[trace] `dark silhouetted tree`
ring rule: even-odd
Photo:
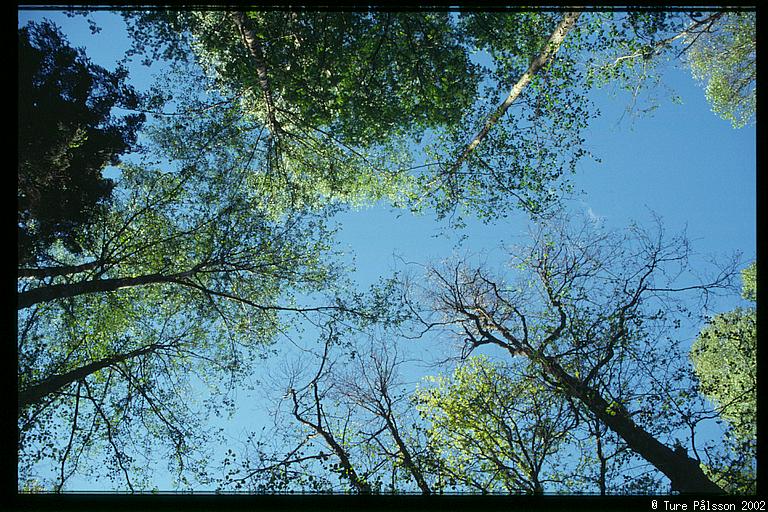
[[[18,193],[19,261],[24,265],[33,265],[54,241],[60,240],[69,251],[81,252],[75,235],[79,227],[89,223],[96,209],[109,200],[114,183],[101,175],[105,166],[117,163],[118,157],[129,150],[136,140],[137,132],[144,120],[143,114],[132,114],[120,117],[113,116],[112,109],[119,106],[135,108],[139,100],[138,94],[126,84],[127,70],[121,67],[112,72],[91,63],[82,49],[72,48],[56,26],[48,22],[30,23],[18,30],[19,67],[18,72]]]

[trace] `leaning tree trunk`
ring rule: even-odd
[[[533,77],[541,71],[553,58],[562,44],[567,34],[574,26],[582,11],[574,11],[566,12],[563,18],[557,25],[544,45],[541,51],[531,62],[530,66],[514,85],[507,97],[488,118],[481,129],[467,146],[457,160],[451,167],[447,174],[455,173],[460,166],[490,132],[492,128],[518,98],[527,85],[532,81]]]
[[[194,274],[196,269],[188,271],[167,275],[158,273],[131,277],[89,280],[73,283],[57,284],[35,288],[17,294],[17,306],[19,310],[33,306],[34,304],[87,294],[93,293],[114,291],[123,288],[162,283],[186,284],[182,280]]]
[[[676,451],[662,443],[635,422],[625,413],[613,410],[608,402],[595,390],[569,374],[554,359],[546,356],[539,357],[528,348],[527,355],[541,363],[545,372],[562,385],[567,394],[581,401],[595,416],[623,439],[632,450],[652,464],[670,480],[672,489],[684,493],[724,493],[724,491],[707,477],[696,460],[689,457],[685,451]]]
[[[509,343],[497,337],[482,326],[477,315],[469,314],[470,318],[475,318],[480,332],[487,341],[505,349],[513,356],[524,356],[540,366],[543,373],[563,389],[567,395],[582,402],[595,416],[624,440],[631,449],[650,463],[669,478],[673,490],[685,493],[713,493],[722,494],[726,492],[708,478],[697,461],[689,457],[685,451],[673,450],[661,442],[636,423],[624,412],[613,410],[608,402],[600,395],[599,391],[589,386],[586,382],[572,376],[553,357],[547,356],[527,343],[522,343],[502,324],[493,320],[492,316],[482,310],[483,315],[492,325]],[[561,329],[565,321],[563,312],[561,310]]]
[[[689,457],[685,451],[673,450],[650,434],[625,413],[613,410],[608,402],[600,394],[598,390],[588,385],[589,379],[581,380],[568,373],[555,358],[546,355],[529,344],[518,339],[504,325],[497,321],[486,310],[476,309],[476,313],[463,312],[474,320],[479,332],[487,341],[505,349],[513,356],[524,356],[541,367],[542,372],[561,388],[569,396],[583,403],[595,416],[624,440],[629,448],[652,464],[670,480],[673,490],[686,493],[706,493],[725,494],[724,490],[707,477],[697,461]],[[553,339],[557,337],[564,327],[566,322],[565,313],[560,309],[560,327],[548,336]],[[490,332],[489,328],[498,331],[505,340],[500,339]],[[479,314],[486,320],[481,322]]]
[[[271,88],[263,49],[259,38],[249,26],[247,22],[247,18],[245,13],[240,11],[234,11],[230,15],[254,63],[258,80],[266,106],[267,112],[267,117],[269,128],[273,135],[278,136],[283,132],[280,124],[277,120],[275,114],[276,110],[273,92]]]
[[[154,344],[123,354],[113,355],[75,369],[63,374],[59,374],[51,376],[39,383],[27,387],[19,392],[18,403],[18,411],[39,402],[45,397],[63,388],[68,385],[86,378],[88,376],[102,369],[116,364],[151,352],[160,347],[160,345]]]

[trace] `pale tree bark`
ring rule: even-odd
[[[247,18],[244,12],[240,11],[233,11],[230,16],[242,38],[244,45],[253,59],[257,74],[259,84],[267,109],[267,116],[269,128],[274,136],[278,136],[283,133],[280,123],[277,120],[275,115],[276,109],[273,93],[270,84],[266,62],[263,49],[258,37],[248,25]]]
[[[562,44],[568,32],[572,29],[580,15],[580,11],[566,12],[563,19],[558,24],[548,39],[538,56],[534,58],[526,71],[513,86],[508,96],[487,119],[482,128],[467,146],[457,160],[451,167],[447,174],[451,174],[456,171],[472,152],[477,148],[493,127],[517,99],[536,74],[540,72],[553,58]]]

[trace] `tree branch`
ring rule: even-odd
[[[165,345],[153,344],[127,353],[110,356],[70,371],[66,373],[52,376],[37,384],[27,387],[19,392],[18,403],[18,411],[41,401],[45,396],[58,391],[71,383],[84,380],[88,376],[104,368],[112,366],[120,362],[140,356],[154,351],[165,346]]]
[[[461,165],[476,148],[519,96],[535,75],[550,62],[563,42],[566,35],[572,28],[581,14],[580,10],[573,12],[567,12],[550,36],[538,56],[534,58],[526,72],[521,76],[512,88],[508,96],[486,121],[482,129],[467,146],[457,160],[445,174],[450,175],[456,172]]]

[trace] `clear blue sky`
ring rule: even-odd
[[[592,123],[585,135],[589,149],[603,160],[601,164],[584,159],[572,181],[576,188],[585,193],[571,201],[571,208],[603,219],[610,226],[620,228],[632,221],[647,224],[651,210],[663,218],[670,233],[686,227],[697,252],[722,254],[737,250],[744,252],[745,260],[754,258],[756,250],[755,129],[751,127],[736,130],[727,122],[715,116],[704,98],[703,88],[684,70],[668,69],[663,82],[682,98],[682,104],[674,104],[662,90],[658,92],[660,107],[651,114],[632,119],[622,115],[630,100],[625,93],[613,98],[607,90],[595,92],[593,98],[603,115]],[[357,270],[354,277],[364,287],[402,265],[393,255],[399,255],[404,260],[424,263],[449,256],[455,248],[460,234],[467,234],[463,249],[500,256],[499,243],[524,235],[528,219],[522,213],[490,226],[470,221],[463,233],[437,236],[447,230],[429,214],[417,217],[384,206],[343,213],[338,218],[342,228],[338,238],[339,245],[355,255]],[[57,12],[19,12],[19,25],[45,17],[59,24],[72,45],[86,47],[88,56],[96,63],[112,70],[128,46],[120,19],[105,12],[92,16],[103,29],[99,35],[92,36],[83,17],[69,18]],[[264,415],[257,401],[242,393],[243,405],[234,422],[226,425],[233,436],[257,423]],[[146,68],[137,65],[131,69],[131,79],[139,89],[148,85],[151,75]],[[72,480],[69,489],[91,489],[91,482]],[[723,309],[733,304],[723,303]]]

